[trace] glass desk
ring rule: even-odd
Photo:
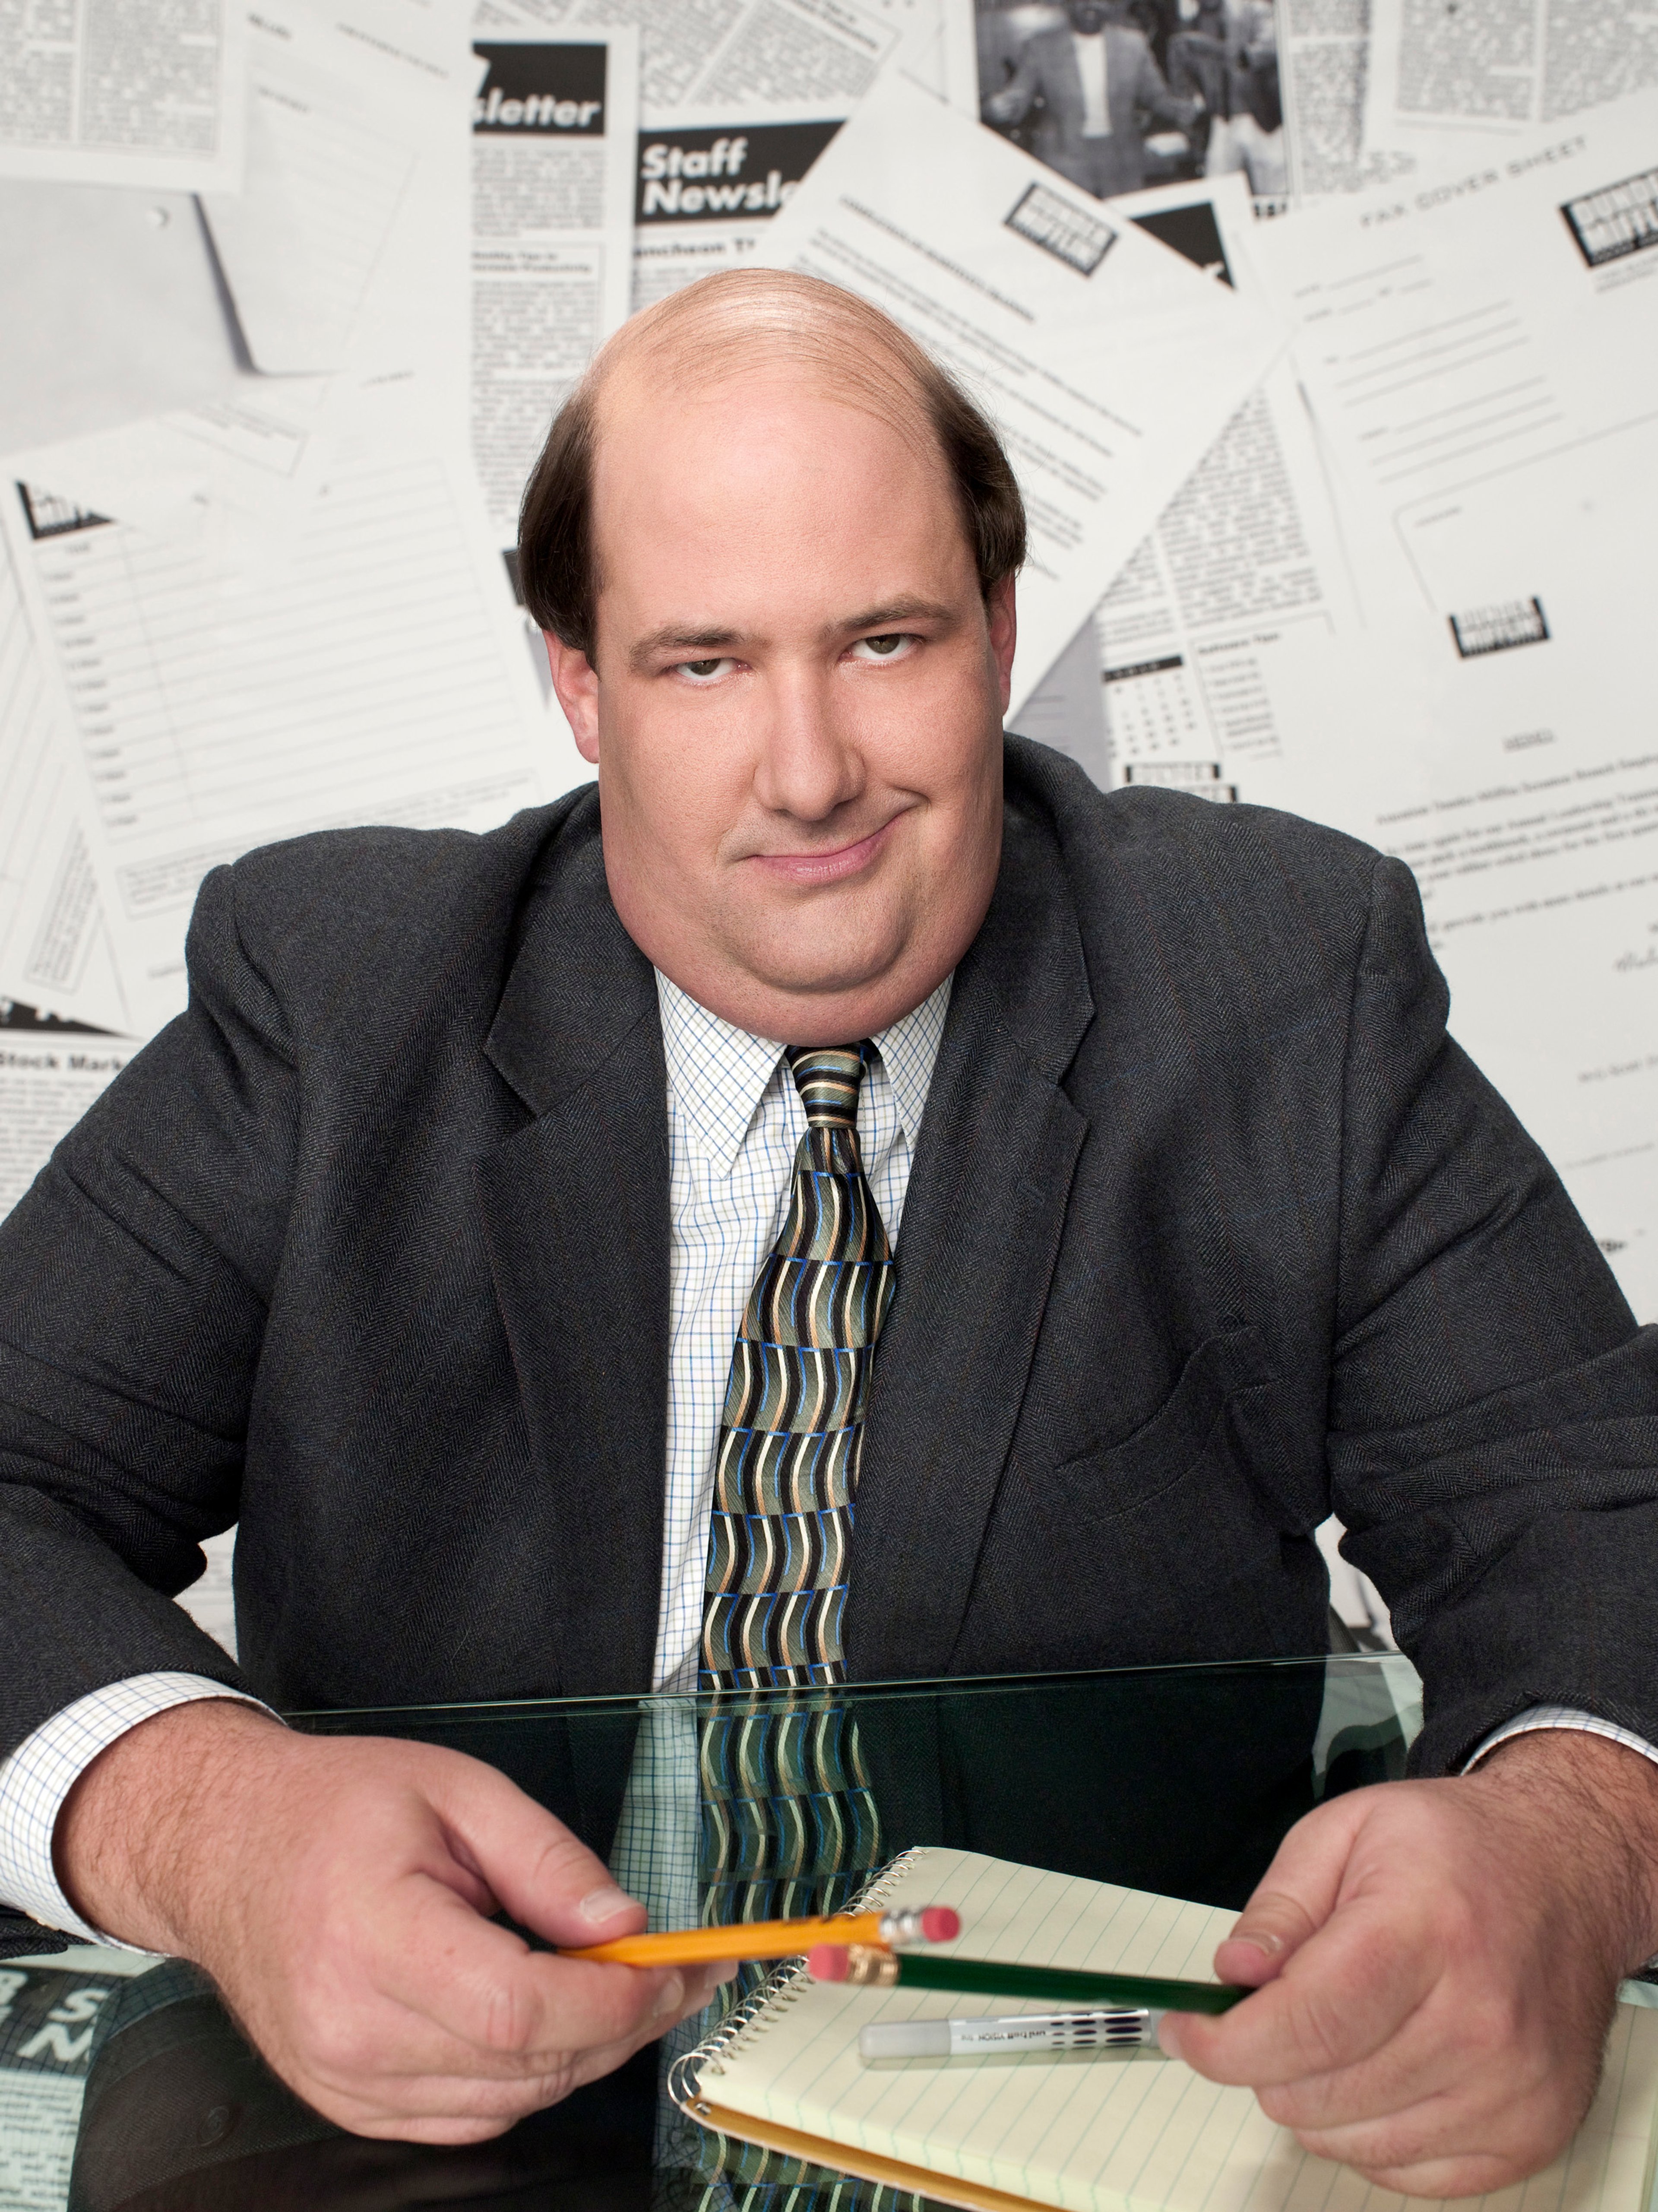
[[[710,2185],[660,2091],[665,2044],[483,2147],[439,2148],[366,2141],[331,2127],[290,2094],[244,2042],[203,1977],[175,1961],[118,1975],[82,1954],[24,1966],[9,2031],[0,2010],[0,2207],[79,2212],[392,2212],[427,2205],[571,2212],[695,2212]],[[1415,1673],[1397,1656],[1344,1657],[850,1688],[811,1695],[852,1714],[886,1857],[916,1844],[949,1845],[1206,1902],[1241,1907],[1289,1826],[1325,1796],[1400,1776],[1421,1718]],[[295,1724],[319,1733],[397,1735],[439,1743],[490,1762],[564,1820],[604,1857],[612,1855],[629,1784],[635,1887],[652,1849],[684,1850],[697,1826],[694,1756],[689,1808],[641,1824],[637,1817],[645,1746],[676,1727],[695,1748],[703,1707],[692,1698],[578,1701],[295,1716]],[[739,2178],[713,2193],[724,2212],[790,2212],[788,2187],[750,2188]],[[839,2212],[863,2204],[867,2188],[839,2196]]]

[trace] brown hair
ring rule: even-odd
[[[946,467],[984,594],[1023,564],[1026,523],[1019,489],[996,431],[955,380],[892,320],[853,293],[795,272],[746,270],[716,273],[689,285],[635,318],[605,345],[556,415],[525,490],[519,522],[519,576],[524,603],[537,624],[593,659],[597,586],[592,526],[592,480],[603,388],[620,366],[665,357],[680,389],[689,378],[711,382],[761,361],[781,358],[807,364],[851,400],[909,432],[931,433]]]

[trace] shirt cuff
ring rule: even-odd
[[[1584,1711],[1558,1705],[1539,1705],[1524,1711],[1487,1736],[1466,1763],[1462,1771],[1467,1773],[1499,1745],[1525,1733],[1560,1729],[1593,1734],[1613,1741],[1658,1765],[1658,1748],[1640,1735]]]
[[[57,1816],[76,1781],[100,1754],[132,1727],[175,1705],[207,1698],[230,1698],[270,1711],[260,1701],[211,1679],[180,1672],[155,1672],[115,1682],[84,1696],[42,1723],[0,1766],[0,1900],[40,1922],[92,1942],[138,1951],[87,1923],[73,1911],[58,1881],[52,1858]]]

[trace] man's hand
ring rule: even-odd
[[[1440,2198],[1494,2191],[1540,2170],[1560,2151],[1591,2103],[1619,1978],[1658,1950],[1658,1769],[1638,1754],[1592,1735],[1552,1730],[1513,1738],[1467,1778],[1392,1784],[1337,1798],[1302,1820],[1286,1838],[1214,1964],[1220,1978],[1260,1991],[1223,2016],[1169,2015],[1163,2047],[1212,2080],[1255,2087],[1263,2110],[1314,2153],[1351,2165],[1376,2186]]]
[[[487,1917],[499,1908],[550,1941],[574,1948],[636,1931],[645,1914],[568,1830],[489,1766],[448,1750],[384,1739],[305,1737],[235,1702],[208,1701],[171,1709],[118,1739],[81,1778],[60,1815],[56,1838],[59,1879],[82,1916],[116,1937],[193,1960],[210,1972],[245,2030],[288,2085],[325,2117],[361,2135],[446,2143],[479,2142],[615,2066],[705,2002],[732,1968],[644,1971],[540,1954]]]

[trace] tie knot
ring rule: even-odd
[[[788,1048],[786,1056],[811,1127],[855,1129],[865,1054],[872,1048],[865,1043],[833,1048]]]

